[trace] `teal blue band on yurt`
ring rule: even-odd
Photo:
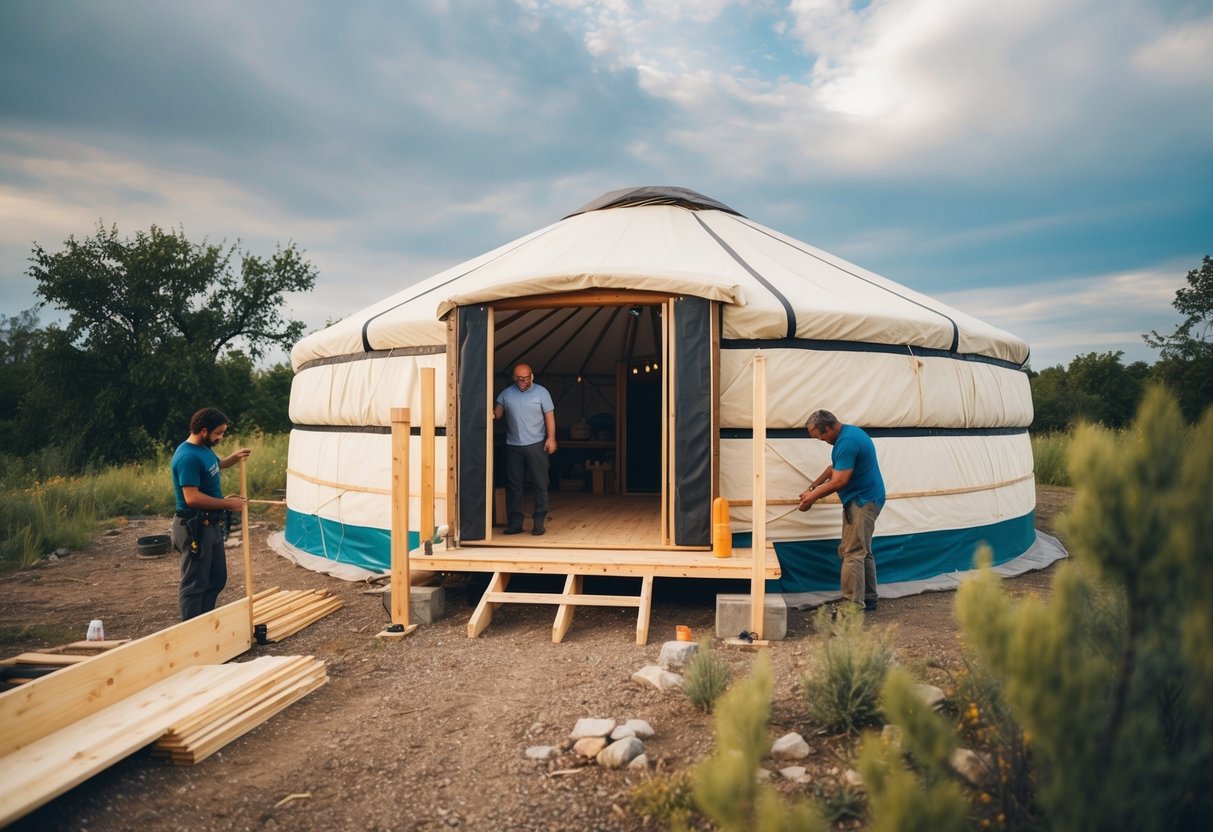
[[[986,543],[993,551],[993,565],[999,565],[1022,554],[1031,547],[1035,539],[1034,512],[994,524],[970,528],[874,537],[873,552],[876,560],[878,584],[920,580],[951,572],[972,570],[978,547]],[[785,593],[839,590],[838,538],[809,541],[777,542],[773,545],[782,570],[782,578],[767,582],[767,591]],[[735,548],[750,548],[751,534],[734,534],[733,540]]]
[[[390,531],[385,529],[347,524],[295,511],[288,508],[284,536],[287,543],[305,552],[327,558],[338,563],[349,564],[373,571],[387,571],[391,569],[390,552]],[[409,530],[408,544],[411,551],[420,545],[419,532]]]

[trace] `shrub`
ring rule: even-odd
[[[642,818],[644,824],[654,823],[657,828],[681,828],[688,822],[694,810],[693,785],[690,771],[682,770],[667,775],[654,777],[644,781],[632,788],[629,794],[629,807],[632,813]]]
[[[782,830],[823,830],[825,825],[817,814],[807,803],[801,802],[787,807],[772,787],[757,780],[758,767],[771,746],[767,737],[773,676],[769,658],[762,654],[751,675],[740,681],[722,696],[715,710],[716,744],[715,754],[695,768],[693,793],[696,807],[724,832],[778,832]]]
[[[1193,829],[1213,826],[1213,712],[1209,682],[1213,681],[1213,524],[1207,498],[1213,486],[1213,411],[1194,432],[1186,429],[1174,400],[1156,389],[1145,398],[1135,424],[1125,435],[1087,426],[1076,432],[1069,460],[1077,498],[1063,526],[1074,560],[1058,568],[1049,600],[1009,598],[989,569],[959,588],[956,610],[966,639],[1001,682],[1008,707],[1029,735],[1040,811],[1046,826],[1057,829]]]
[[[926,705],[913,689],[914,680],[903,669],[890,670],[882,695],[885,710],[890,721],[901,729],[901,741],[886,743],[880,735],[868,733],[862,742],[858,766],[870,802],[871,820],[869,828],[877,832],[913,829],[947,832],[967,829],[969,807],[949,765],[949,757],[955,745],[955,736],[948,725]]]
[[[720,660],[710,646],[710,641],[706,638],[700,642],[698,651],[687,666],[682,689],[690,701],[705,711],[711,711],[714,704],[728,687],[731,677],[731,670],[727,664]]]
[[[824,605],[816,613],[815,624],[820,643],[801,684],[810,717],[828,729],[855,734],[863,727],[877,725],[881,722],[879,695],[893,657],[887,635],[863,630],[863,614],[843,609],[835,620]]]

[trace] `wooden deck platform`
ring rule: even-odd
[[[636,607],[638,611],[636,644],[647,644],[653,578],[720,579],[750,580],[754,574],[751,550],[736,550],[730,558],[715,558],[708,547],[683,547],[661,544],[660,503],[656,495],[596,495],[561,492],[552,494],[545,535],[532,536],[529,513],[522,534],[506,536],[498,526],[489,540],[463,542],[459,548],[447,549],[440,543],[429,556],[420,548],[409,553],[410,570],[437,572],[489,572],[493,576],[468,624],[468,636],[474,638],[490,624],[494,610],[504,603],[548,604],[558,606],[552,630],[552,642],[560,642],[569,629],[576,605]],[[641,582],[638,595],[596,595],[583,593],[583,581],[586,576],[636,578]],[[545,574],[565,576],[563,591],[546,593],[507,591],[513,574]],[[780,567],[773,551],[766,551],[763,573],[768,580],[780,577]]]

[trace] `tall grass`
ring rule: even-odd
[[[56,548],[81,549],[107,521],[132,515],[168,515],[174,510],[170,470],[171,455],[164,453],[151,461],[107,468],[75,476],[40,476],[36,468],[26,468],[23,472],[10,464],[0,485],[0,571],[27,568]],[[288,438],[287,434],[235,437],[218,449],[221,455],[238,447],[249,447],[252,451],[247,463],[248,495],[255,499],[280,499],[285,483]],[[223,473],[224,493],[239,493],[239,468],[234,466]],[[250,506],[252,513],[264,513],[265,506]]]
[[[1072,432],[1061,432],[1032,435],[1031,440],[1036,480],[1038,484],[1070,487],[1071,483],[1066,463],[1066,459],[1072,436]]]

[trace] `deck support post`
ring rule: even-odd
[[[765,471],[766,429],[766,366],[765,357],[760,351],[753,358],[753,395],[752,399],[753,429],[753,501],[752,546],[751,606],[750,629],[756,639],[762,639],[764,635],[765,581],[765,552],[766,494]]]
[[[409,623],[409,606],[411,582],[410,576],[408,534],[409,530],[409,487],[410,465],[409,454],[411,438],[410,410],[406,408],[392,408],[390,412],[392,445],[392,519],[390,535],[391,557],[391,626],[378,634],[377,638],[388,640],[399,640],[416,630],[418,625]]]

